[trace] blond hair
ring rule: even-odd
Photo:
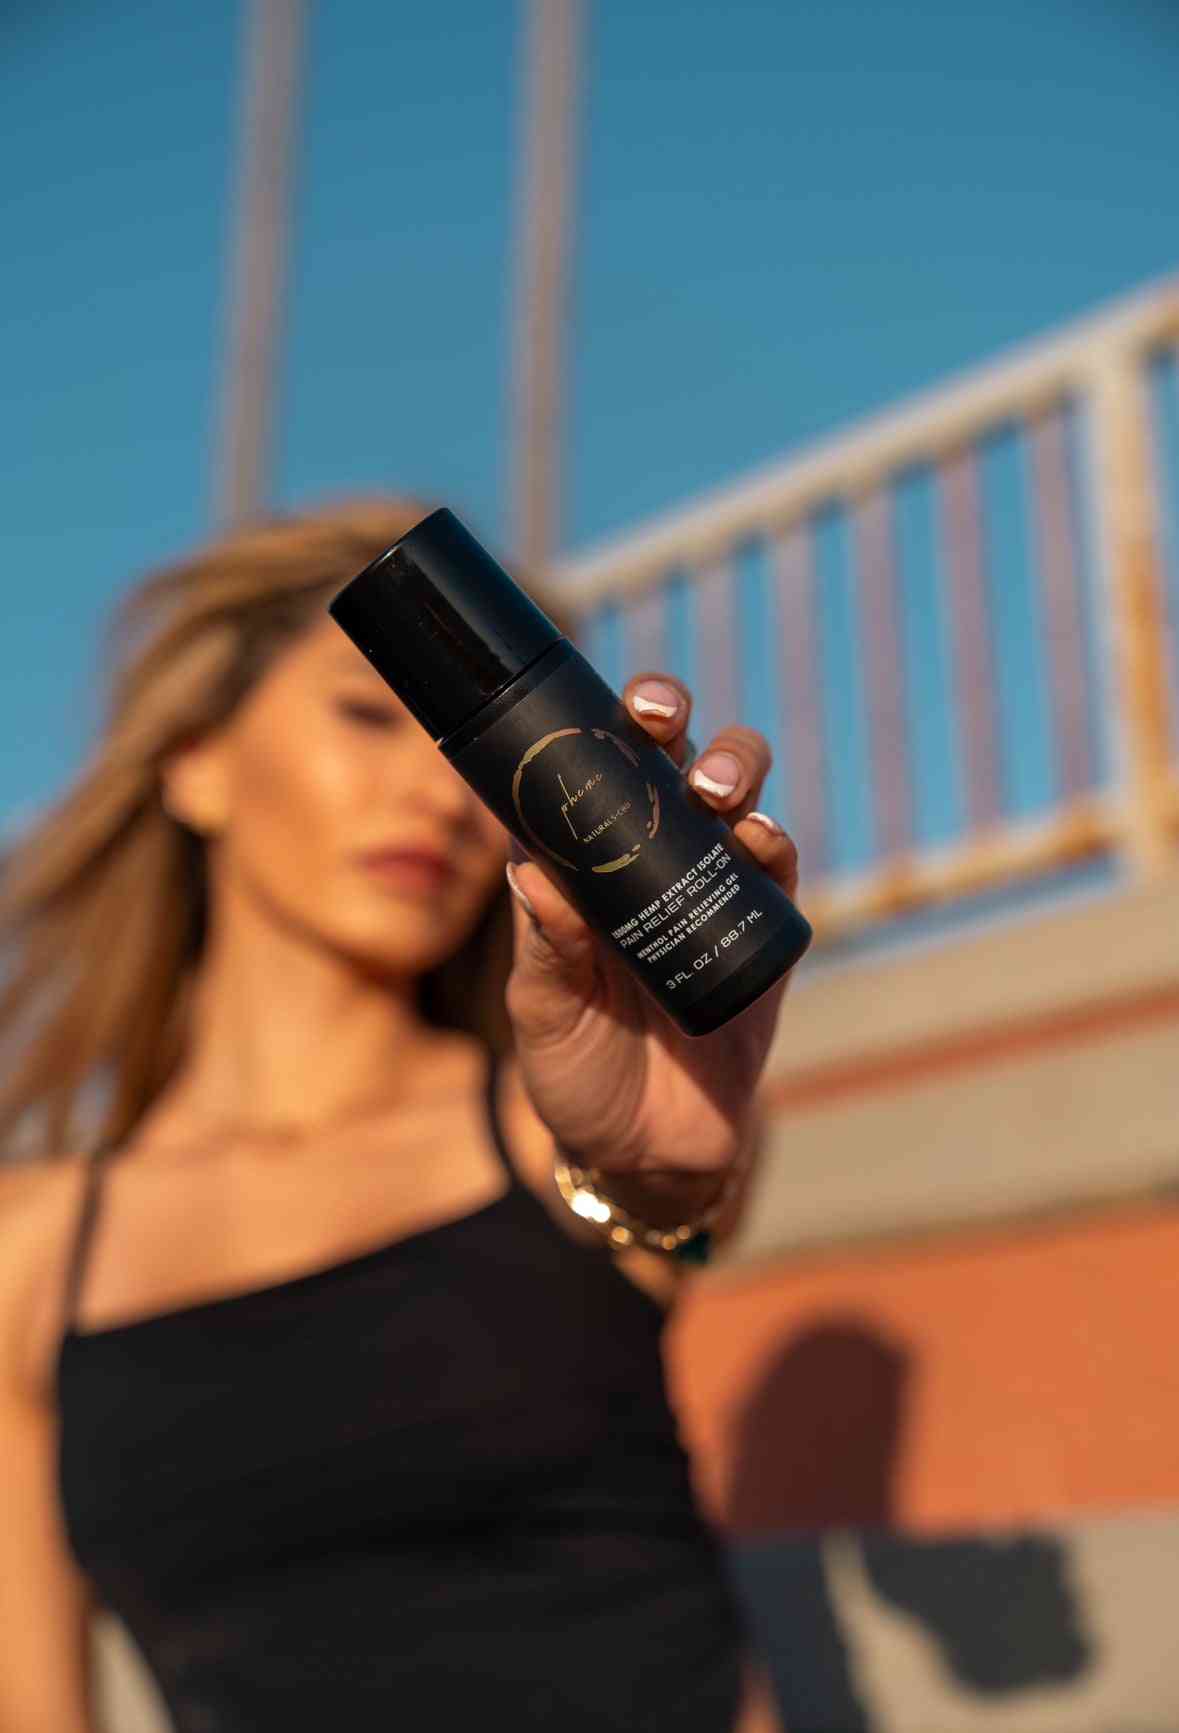
[[[144,578],[120,600],[105,630],[106,716],[88,760],[63,794],[40,812],[8,850],[0,868],[0,947],[6,963],[0,1000],[0,1050],[5,1056],[0,1095],[0,1150],[44,1156],[123,1140],[170,1078],[183,1049],[189,992],[203,946],[207,893],[203,841],[166,812],[161,800],[161,763],[183,741],[225,721],[282,647],[319,618],[334,591],[424,516],[427,504],[400,498],[356,501],[252,522]],[[501,1052],[511,1041],[502,995],[511,961],[510,907],[504,886],[461,948],[419,982],[419,1005],[428,1022],[476,1034]],[[528,580],[530,592],[565,631],[560,610]]]

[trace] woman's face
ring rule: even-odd
[[[204,833],[212,847],[212,894],[227,886],[266,907],[275,919],[382,972],[418,974],[451,955],[477,923],[494,891],[502,885],[510,835],[441,754],[427,733],[330,618],[323,618],[282,651],[221,730],[180,754],[167,771],[169,807]]]

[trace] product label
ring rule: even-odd
[[[800,914],[721,818],[692,790],[673,761],[638,725],[587,661],[577,651],[450,759],[534,859],[546,866],[569,899],[674,1016],[676,1006],[691,1004],[743,964],[783,925],[806,930]]]

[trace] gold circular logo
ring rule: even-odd
[[[655,836],[660,824],[660,803],[657,787],[641,775],[637,753],[616,734],[604,728],[569,727],[549,732],[534,742],[520,758],[512,778],[512,799],[523,828],[543,851],[572,871],[614,872],[633,864],[645,841]],[[633,834],[636,824],[642,823],[643,835],[606,859],[595,861],[575,858],[585,848],[600,845],[595,853],[612,846],[614,827],[629,817],[622,833]],[[538,832],[524,811],[525,793],[530,805],[550,818],[563,846],[571,845],[567,854]],[[551,753],[555,742],[583,736],[580,751]],[[598,750],[589,745],[591,738],[603,745],[600,767]]]

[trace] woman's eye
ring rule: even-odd
[[[339,700],[336,705],[340,713],[363,724],[377,727],[394,726],[396,719],[394,713],[388,709],[379,705],[358,700]]]

